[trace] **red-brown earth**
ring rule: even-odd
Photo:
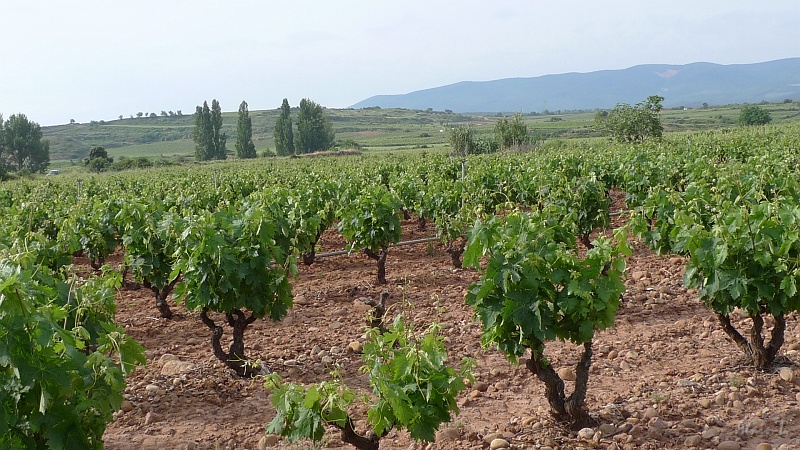
[[[596,334],[587,401],[591,413],[604,427],[582,437],[559,426],[550,418],[543,385],[523,366],[512,365],[495,349],[480,347],[480,326],[464,301],[465,290],[480,275],[473,269],[453,269],[449,256],[438,243],[391,247],[387,262],[388,285],[376,285],[376,263],[360,253],[319,259],[312,266],[302,266],[293,286],[295,306],[282,322],[258,321],[249,327],[245,335],[248,356],[262,361],[289,381],[311,383],[327,379],[330,367],[339,366],[349,386],[368,393],[368,383],[359,372],[360,356],[348,348],[352,342],[362,341],[366,324],[363,297],[377,298],[385,288],[391,290],[389,318],[401,312],[421,330],[434,321],[441,323],[451,361],[456,364],[465,355],[476,359],[476,383],[459,396],[460,414],[439,430],[435,444],[415,444],[404,431],[393,431],[381,441],[381,449],[485,449],[494,437],[502,437],[515,449],[568,449],[591,448],[649,449],[674,448],[735,448],[733,440],[744,450],[769,442],[773,448],[800,448],[800,372],[794,364],[800,354],[800,323],[795,313],[787,318],[784,367],[761,373],[742,363],[742,354],[722,332],[712,311],[682,286],[683,261],[676,257],[662,259],[636,242],[634,256],[628,260],[627,290],[614,327]],[[241,379],[212,356],[209,331],[196,313],[173,307],[179,313],[171,320],[159,318],[149,289],[128,287],[119,292],[117,320],[147,350],[147,364],[129,376],[125,405],[105,432],[105,445],[110,450],[155,449],[202,449],[313,448],[310,442],[292,444],[264,434],[266,425],[275,415],[261,379]],[[575,366],[581,350],[571,343],[550,343],[545,353],[557,369]],[[434,236],[432,224],[421,230],[415,221],[403,221],[403,240]],[[344,249],[344,243],[334,230],[327,231],[321,242],[323,252]],[[332,429],[318,446],[322,448],[349,448]],[[736,325],[749,329],[749,319],[734,315]],[[353,417],[365,418],[365,407],[352,410]]]

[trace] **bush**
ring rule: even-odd
[[[89,170],[93,172],[103,172],[107,170],[112,166],[112,162],[105,158],[98,157],[88,161],[86,165]]]
[[[758,106],[750,105],[742,108],[739,117],[739,123],[744,126],[765,125],[771,122],[772,118],[770,113],[766,110]]]
[[[110,165],[110,170],[118,171],[136,169],[140,169],[153,167],[153,163],[149,159],[145,157],[139,157],[135,158],[128,158],[122,159]]]
[[[664,98],[658,95],[650,97],[645,101],[633,106],[624,103],[618,104],[609,112],[598,112],[594,120],[596,129],[609,136],[615,141],[624,142],[641,142],[647,139],[660,139],[664,131],[659,116]]]

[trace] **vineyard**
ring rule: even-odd
[[[779,126],[672,135],[663,141],[632,145],[604,143],[568,145],[532,153],[500,153],[459,158],[440,151],[208,164],[107,175],[20,180],[0,185],[0,337],[0,371],[3,380],[0,441],[2,448],[287,448],[438,449],[527,448],[757,448],[800,447],[800,372],[795,365],[800,349],[800,179],[800,127]]]

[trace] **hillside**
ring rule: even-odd
[[[800,57],[753,64],[724,65],[708,63],[696,63],[684,65],[653,64],[636,66],[620,70],[608,70],[585,73],[568,73],[526,78],[514,78],[479,82],[469,81],[398,95],[377,95],[355,104],[352,108],[379,107],[383,108],[436,109],[447,109],[457,112],[529,112],[607,109],[621,102],[635,104],[656,93],[665,97],[664,106],[670,108],[682,106],[699,108],[702,104],[719,105],[738,103],[778,102],[784,99],[800,99]]]
[[[131,118],[111,121],[43,127],[44,138],[50,141],[51,161],[56,169],[80,163],[94,145],[104,146],[114,158],[129,157],[167,158],[193,155],[195,145],[191,137],[194,126],[193,115],[171,117]],[[390,151],[439,147],[447,144],[446,128],[456,125],[470,125],[478,135],[491,133],[495,123],[503,113],[465,114],[432,110],[371,107],[362,109],[325,109],[339,142],[353,141],[367,151]],[[554,139],[583,138],[599,136],[593,129],[594,111],[588,110],[574,113],[558,113],[554,112],[526,114],[522,119],[538,139]],[[662,122],[668,132],[707,130],[735,126],[742,105],[688,109],[675,108],[662,111]],[[249,111],[253,124],[253,139],[259,155],[274,152],[273,130],[279,110]],[[800,119],[800,102],[761,104],[771,112],[773,123],[796,122]],[[235,142],[237,112],[225,112],[223,130],[228,136],[227,148],[232,152]]]

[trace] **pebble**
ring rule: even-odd
[[[123,400],[120,406],[120,409],[125,412],[129,412],[133,410],[133,406],[130,401],[126,400]]]
[[[687,447],[697,447],[702,441],[702,437],[698,435],[691,435],[693,436],[688,436],[684,441],[684,445]]]
[[[502,433],[494,432],[486,435],[485,435],[483,439],[485,443],[489,444],[496,439],[500,438],[504,438],[503,437]]]
[[[357,341],[352,341],[348,346],[348,350],[354,353],[361,353],[363,349],[363,345],[361,342]]]
[[[648,273],[645,271],[635,271],[631,273],[631,277],[634,281],[638,281],[644,278],[648,278]]]
[[[607,354],[608,359],[614,359],[618,357],[618,353],[616,350],[612,350]]]
[[[456,428],[445,428],[436,433],[436,441],[455,441],[461,439],[461,432]]]
[[[565,381],[575,381],[576,379],[576,375],[574,371],[570,368],[565,367],[558,370],[558,374],[561,379]]]
[[[475,384],[474,389],[480,392],[485,392],[489,389],[489,384],[485,382],[481,381],[480,381],[476,383]]]
[[[165,353],[159,358],[159,362],[163,364],[169,361],[172,361],[179,360],[178,356],[169,353]]]
[[[342,323],[337,321],[334,321],[330,323],[328,327],[333,330],[335,330],[340,328],[344,325]]]
[[[145,386],[145,391],[148,393],[153,394],[157,393],[160,389],[158,385],[152,384],[147,384],[149,385]]]
[[[734,441],[721,441],[717,447],[717,450],[740,450],[741,447],[740,444]]]
[[[652,419],[649,425],[654,428],[662,430],[668,428],[668,427],[667,423],[660,418],[658,417],[654,417],[656,418]]]
[[[788,349],[791,350],[796,350],[794,351],[800,350],[800,343],[793,343],[789,345]]]
[[[599,431],[601,432],[604,437],[612,435],[617,432],[617,427],[614,425],[609,423],[605,423],[599,426]]]
[[[784,380],[785,381],[791,382],[794,380],[795,376],[794,372],[791,368],[785,367],[780,370],[779,373],[780,378]]]
[[[590,440],[594,437],[595,431],[591,428],[582,428],[578,433],[578,437],[581,439],[586,440]]]
[[[771,444],[767,443],[760,443],[756,448],[756,450],[772,450],[773,448]]]
[[[510,446],[509,442],[504,439],[500,438],[495,438],[497,439],[492,440],[490,444],[490,450],[495,450],[509,448]]]
[[[264,450],[268,448],[271,448],[277,445],[280,439],[280,437],[274,434],[266,434],[261,437],[258,443],[258,450]]]
[[[152,424],[156,422],[160,419],[158,415],[155,413],[151,411],[146,414],[144,424],[148,425]]]
[[[652,419],[658,417],[658,413],[656,409],[650,407],[645,410],[644,414],[644,418],[647,419]]]
[[[196,365],[190,362],[182,361],[176,358],[176,359],[169,360],[164,363],[161,370],[161,374],[167,376],[172,376],[191,371],[195,369]]]
[[[366,304],[359,298],[353,302],[353,308],[357,314],[362,315],[369,311],[373,309],[370,305]],[[368,298],[364,297],[362,297],[368,300],[370,300]]]
[[[535,423],[536,423],[537,419],[538,418],[534,417],[528,416],[530,417],[525,417],[521,422],[523,426],[529,426]]]
[[[311,304],[311,301],[307,299],[304,295],[301,294],[294,297],[293,302],[296,305],[307,305]]]

